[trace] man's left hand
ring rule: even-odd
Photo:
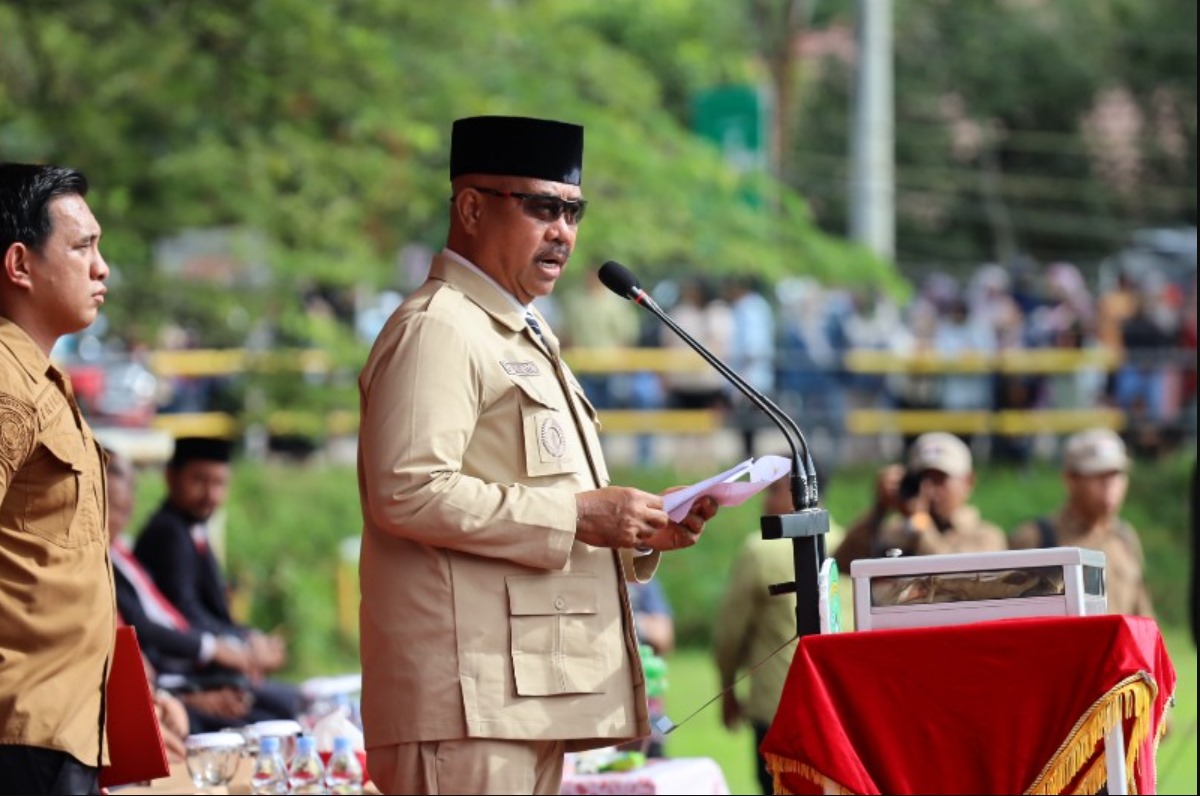
[[[640,544],[655,550],[664,551],[680,549],[694,545],[702,533],[706,522],[717,514],[718,504],[711,496],[702,496],[693,503],[686,517],[678,523],[672,521],[649,536],[642,539]]]

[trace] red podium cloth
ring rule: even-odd
[[[1153,620],[1123,615],[1002,620],[941,627],[875,631],[804,637],[798,646],[776,717],[761,747],[776,776],[776,792],[821,793],[825,778],[840,791],[862,794],[1049,793],[1096,790],[1106,779],[1102,736],[1119,721],[1124,721],[1132,793],[1154,793],[1154,756],[1167,704],[1175,689],[1175,672]]]

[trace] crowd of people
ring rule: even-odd
[[[1107,405],[1125,412],[1130,442],[1140,454],[1154,455],[1195,434],[1196,380],[1196,312],[1195,237],[1192,231],[1190,254],[1115,256],[1089,274],[1069,262],[1041,265],[1027,259],[1008,266],[988,264],[959,275],[933,271],[915,279],[915,294],[903,305],[876,291],[826,287],[808,278],[788,278],[772,286],[742,277],[719,281],[694,276],[660,283],[653,292],[681,326],[753,384],[809,424],[840,438],[850,408],[883,408],[964,411],[1018,409],[1085,409]],[[738,397],[716,372],[641,374],[592,377],[600,407],[734,408],[733,422],[744,430],[747,455],[752,455],[755,413],[738,411]],[[561,314],[565,344],[592,347],[646,346],[685,347],[675,333],[591,285],[546,309],[548,315]],[[847,366],[848,351],[883,351],[903,357],[925,354],[947,358],[1049,348],[1104,352],[1111,356],[1111,367],[1095,362],[1060,372],[861,372]],[[992,457],[1023,461],[1031,455],[1030,439],[999,437],[992,444]]]

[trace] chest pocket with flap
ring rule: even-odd
[[[556,404],[549,391],[561,390],[556,381],[526,377],[513,377],[512,382],[518,388],[527,475],[534,477],[578,472],[583,460],[572,416],[560,404]]]
[[[83,440],[73,434],[65,432],[48,434],[41,439],[39,449],[35,451],[22,477],[22,487],[25,492],[23,524],[26,531],[61,547],[77,547],[88,541],[81,529],[74,529],[81,493],[82,471],[79,464],[84,451]]]

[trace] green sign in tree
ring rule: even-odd
[[[693,98],[692,113],[692,127],[695,132],[716,144],[720,149],[726,163],[740,173],[764,170],[766,166],[768,109],[764,95],[758,88],[748,85],[728,85],[698,92]]]

